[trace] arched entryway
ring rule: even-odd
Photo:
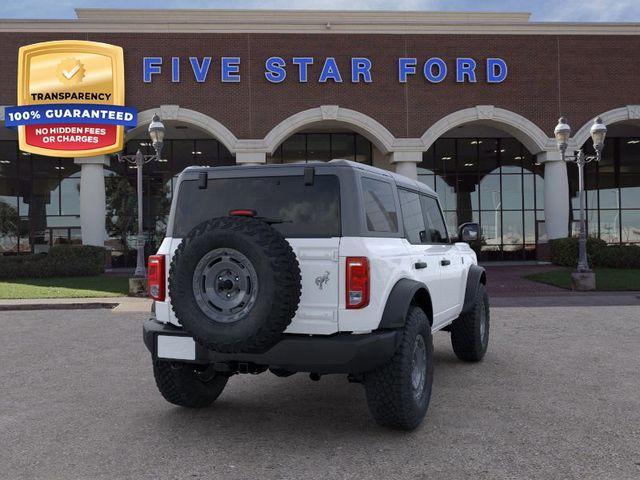
[[[585,169],[586,212],[587,230],[590,235],[601,239],[610,244],[640,244],[640,106],[627,106],[600,114],[608,129],[601,161],[588,164]],[[579,229],[579,204],[577,167],[569,163],[568,170],[570,201],[570,220],[571,232],[576,236]],[[587,155],[593,154],[593,148],[589,133],[592,120],[578,130],[574,138],[576,144],[583,148]]]
[[[513,113],[498,109],[476,107],[452,115],[435,124],[422,137],[428,148],[418,169],[418,179],[434,188],[439,195],[449,230],[456,231],[458,225],[467,222],[480,222],[483,234],[481,244],[476,246],[482,260],[520,260],[535,259],[538,245],[548,239],[545,226],[544,167],[538,163],[537,154],[547,147],[547,138],[538,127]]]
[[[328,161],[336,158],[351,160],[391,170],[389,156],[394,140],[393,135],[382,125],[370,117],[354,110],[329,105],[311,109],[300,112],[284,120],[271,130],[263,140],[267,152],[266,163],[285,163],[305,161]]]

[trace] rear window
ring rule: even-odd
[[[257,216],[282,221],[271,225],[286,237],[292,238],[311,237],[333,237],[340,236],[340,212],[339,179],[334,175],[315,175],[314,185],[305,185],[303,176],[288,176],[249,178],[209,179],[207,189],[199,189],[197,180],[181,182],[173,225],[173,236],[178,238],[185,237],[193,227],[212,218],[228,216],[230,210],[249,209],[256,211]]]

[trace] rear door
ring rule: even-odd
[[[199,188],[196,180],[183,181],[180,185],[175,212],[174,237],[184,238],[193,227],[212,218],[228,216],[231,210],[252,210],[257,218],[263,219],[284,236],[293,248],[300,266],[302,282],[301,297],[296,314],[286,333],[328,334],[338,332],[338,253],[341,233],[340,182],[335,174],[316,174],[311,182],[306,181],[303,175],[263,175],[255,177],[210,178],[204,188]]]
[[[442,253],[438,245],[431,245],[427,242],[428,236],[419,193],[400,188],[398,188],[407,247],[412,254],[412,274],[414,279],[423,282],[429,290],[431,296],[434,319],[434,325],[440,321],[441,313],[446,309],[441,291],[440,276],[440,261]]]
[[[459,310],[461,299],[461,289],[463,270],[462,260],[454,245],[450,242],[441,209],[436,198],[422,194],[420,195],[429,244],[430,242],[440,267],[439,297],[442,307],[440,320],[444,322],[456,316]]]

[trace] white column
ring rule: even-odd
[[[109,158],[105,155],[101,156],[82,158],[76,158],[75,163],[81,166],[80,197],[80,214],[82,241],[83,245],[104,246],[105,238],[106,203],[104,174],[103,169],[104,165],[109,166]]]
[[[391,153],[391,163],[395,168],[395,172],[405,176],[414,180],[417,180],[417,164],[422,161],[422,151],[397,151]]]
[[[266,164],[266,152],[236,152],[236,164],[243,165],[257,165]]]
[[[545,222],[548,239],[564,238],[568,236],[569,208],[569,189],[566,162],[562,161],[560,153],[555,151],[539,153],[537,157],[538,162],[544,164],[544,192],[545,214]]]

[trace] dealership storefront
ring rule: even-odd
[[[72,39],[98,41],[124,47],[127,105],[138,109],[138,126],[126,134],[125,153],[151,149],[145,128],[157,112],[168,129],[161,159],[144,167],[144,223],[151,249],[163,232],[177,174],[187,166],[325,161],[342,157],[401,173],[430,185],[439,193],[450,230],[464,221],[479,221],[483,230],[482,256],[486,259],[536,259],[548,240],[575,233],[578,212],[576,167],[562,162],[552,134],[559,115],[567,116],[574,130],[569,148],[590,150],[589,126],[599,114],[609,129],[601,163],[588,165],[586,175],[588,230],[609,243],[640,243],[640,57],[640,26],[635,24],[561,24],[529,22],[526,14],[493,14],[346,12],[147,11],[77,10],[78,19],[66,21],[0,21],[0,53],[4,61],[0,105],[15,105],[18,47],[40,41]],[[2,127],[0,133],[0,254],[41,251],[60,243],[106,244],[113,252],[115,265],[127,265],[126,251],[133,246],[135,227],[135,168],[106,155],[87,158],[51,158],[19,151],[15,130]]]

